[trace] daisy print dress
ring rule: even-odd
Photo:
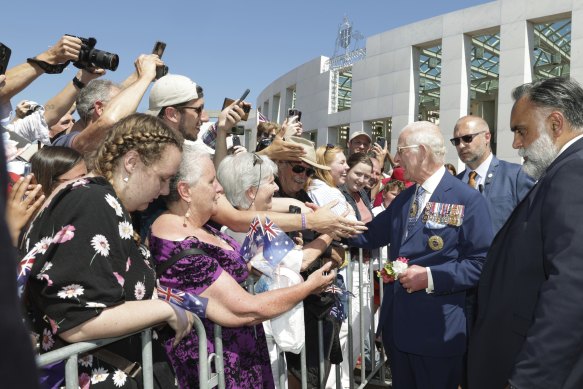
[[[67,344],[58,335],[99,315],[105,308],[115,306],[129,300],[151,299],[155,284],[155,274],[149,263],[146,250],[140,249],[133,239],[133,231],[129,215],[116,196],[112,186],[104,178],[83,178],[71,184],[59,193],[34,221],[25,239],[27,256],[33,264],[24,295],[27,311],[40,353],[52,351]],[[120,368],[106,364],[90,353],[79,357],[80,388],[135,388],[135,383]],[[140,338],[133,336],[105,347],[130,361],[141,361]],[[45,387],[58,387],[63,385],[64,364],[60,363],[41,372]]]

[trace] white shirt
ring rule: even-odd
[[[345,217],[356,222],[356,217],[353,209],[339,189],[334,187],[330,187],[326,182],[316,178],[312,180],[307,192],[309,196],[315,204],[321,207],[327,205],[334,200],[338,200],[338,204],[331,208],[331,211],[335,214],[341,216],[348,210],[349,214]]]
[[[475,171],[477,174],[475,178],[476,184],[475,189],[479,189],[480,185],[484,186],[486,176],[487,176],[490,165],[494,154],[490,153],[487,159],[480,164],[475,170],[473,170],[466,165],[466,170],[464,176],[462,180],[463,182],[468,183],[469,179],[469,174],[471,171]]]

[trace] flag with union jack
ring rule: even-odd
[[[27,281],[30,274],[32,268],[35,262],[37,253],[38,253],[38,249],[35,247],[19,262],[17,270],[17,287],[19,296],[21,296],[24,290],[24,287]]]
[[[274,269],[283,259],[295,246],[294,242],[272,221],[266,216],[263,228],[263,255],[266,260]]]
[[[196,295],[171,288],[158,285],[157,290],[159,299],[169,302],[193,313],[200,318],[206,318],[206,310],[208,299]]]
[[[240,252],[245,261],[248,262],[256,253],[258,248],[262,243],[262,227],[261,222],[259,216],[256,216],[252,221],[243,243],[241,247]]]

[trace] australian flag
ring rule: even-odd
[[[283,259],[295,246],[293,241],[267,217],[265,219],[265,224],[263,227],[263,256],[268,263],[275,268]]]
[[[169,302],[191,312],[201,318],[206,318],[206,310],[208,299],[189,293],[163,286],[158,285],[157,290],[159,299]]]
[[[261,222],[259,216],[256,216],[251,222],[249,230],[241,247],[240,252],[245,261],[248,262],[256,253],[258,247],[263,243],[262,234],[263,236]]]

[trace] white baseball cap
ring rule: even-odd
[[[186,76],[171,74],[167,74],[155,82],[150,92],[149,99],[149,108],[145,113],[154,116],[158,116],[162,108],[187,102],[199,98],[197,91],[197,84],[187,77]]]

